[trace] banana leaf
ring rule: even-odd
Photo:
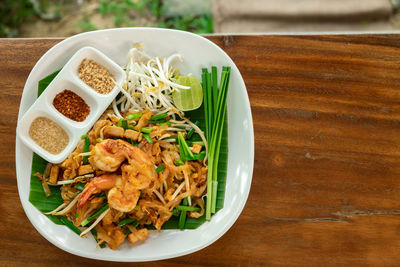
[[[31,177],[29,201],[39,210],[42,212],[47,212],[53,210],[63,203],[61,196],[60,186],[50,186],[51,196],[47,198],[44,193],[41,183],[38,178],[34,175],[36,172],[43,173],[46,166],[47,162],[38,155],[33,153]],[[218,183],[217,196],[216,211],[222,209],[224,204],[225,186],[227,167],[227,155],[228,151],[227,136],[227,116],[225,116],[224,127],[221,144],[218,168]],[[186,118],[187,116],[192,121],[199,121],[201,130],[205,128],[204,112],[203,105],[199,109],[185,113]],[[39,81],[38,88],[38,97],[43,92],[60,71],[60,69]],[[185,225],[185,229],[195,229],[205,222],[205,216],[198,218],[187,218]],[[179,217],[172,216],[170,220],[163,224],[162,229],[178,229]],[[46,216],[56,224],[63,224],[58,217],[50,215]],[[194,135],[192,140],[200,139],[198,135]]]
[[[48,212],[53,210],[63,203],[61,196],[60,186],[50,186],[51,196],[47,198],[44,193],[44,191],[41,182],[34,174],[39,173],[43,174],[46,166],[48,162],[35,153],[33,153],[32,162],[31,174],[30,189],[29,200],[36,208],[42,212]],[[47,87],[60,71],[60,69],[39,81],[38,86],[38,98],[41,94]],[[50,215],[45,215],[56,224],[63,224],[58,217]]]
[[[217,194],[216,211],[222,209],[224,204],[225,188],[227,169],[228,144],[228,135],[227,128],[228,130],[227,116],[225,116],[224,126],[223,131],[221,143],[219,160],[218,165],[218,173],[217,177],[218,183]],[[185,113],[185,116],[189,118],[192,121],[200,121],[200,129],[205,129],[204,106],[202,105],[199,109],[191,111]]]

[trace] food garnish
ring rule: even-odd
[[[202,76],[205,104],[206,134],[209,146],[208,147],[208,156],[209,160],[208,165],[207,199],[206,212],[206,219],[209,220],[211,216],[211,213],[215,213],[216,209],[216,198],[218,185],[217,172],[219,156],[219,152],[224,124],[226,113],[226,103],[228,91],[230,75],[230,67],[223,67],[220,81],[220,86],[218,89],[217,76],[217,69],[214,65],[212,68],[212,73],[209,73],[205,67],[202,71]]]
[[[180,112],[174,104],[172,97],[173,91],[188,90],[190,87],[178,83],[176,79],[179,71],[171,65],[177,60],[182,61],[180,54],[173,54],[167,58],[151,57],[141,50],[138,45],[129,51],[127,63],[125,69],[128,78],[121,88],[121,92],[123,95],[120,99],[113,101],[113,110],[118,117],[121,117],[116,105],[120,105],[120,112],[127,112],[129,109],[137,111],[148,109],[156,115],[167,112],[172,111],[170,114]]]
[[[115,86],[114,77],[105,67],[92,60],[85,58],[81,63],[78,68],[78,75],[80,79],[97,92],[101,94],[107,94],[111,92]]]
[[[58,124],[51,120],[45,117],[37,117],[31,124],[29,130],[29,135],[35,143],[47,151],[52,154],[58,154],[63,151],[69,142],[69,138],[67,134]]]
[[[80,96],[69,90],[64,90],[57,94],[53,100],[53,106],[62,114],[70,119],[75,121],[80,122],[84,121],[90,112],[90,107],[86,103]]]
[[[183,85],[189,87],[189,89],[183,90],[175,90],[172,94],[174,103],[177,108],[182,111],[188,111],[198,109],[201,105],[203,101],[203,91],[200,83],[196,77],[190,76],[179,76],[176,81],[178,84]]]

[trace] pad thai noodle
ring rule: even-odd
[[[207,143],[205,135],[198,125],[186,118],[182,112],[175,107],[171,97],[174,90],[187,90],[187,86],[176,83],[177,70],[173,66],[173,62],[181,59],[180,55],[175,54],[167,58],[152,58],[144,53],[138,46],[130,50],[125,68],[127,76],[125,83],[120,86],[120,94],[103,114],[93,127],[79,142],[76,148],[62,163],[47,166],[48,184],[61,185],[61,195],[64,203],[48,214],[65,216],[70,223],[81,230],[80,236],[93,234],[99,246],[117,249],[126,239],[131,243],[143,242],[148,238],[150,228],[160,231],[165,222],[182,210],[190,217],[198,218],[204,215],[204,197],[207,191]],[[188,135],[197,135],[196,141],[187,140]],[[36,174],[41,179],[42,174]]]

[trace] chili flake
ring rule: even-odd
[[[63,90],[62,92],[57,94],[53,100],[53,104],[56,109],[62,114],[72,120],[80,122],[85,120],[90,112],[90,108],[82,98],[73,92],[69,90]]]

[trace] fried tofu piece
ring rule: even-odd
[[[199,154],[202,148],[203,147],[198,144],[193,144],[192,151],[192,153]]]
[[[94,171],[91,165],[89,164],[85,165],[83,165],[78,168],[78,174],[79,176],[84,175],[90,173],[92,173]]]
[[[130,130],[132,129],[127,129],[124,134],[124,137],[132,140],[137,141],[140,134],[138,131]]]
[[[128,239],[131,244],[135,243],[139,241],[143,242],[148,238],[149,234],[149,233],[148,229],[144,228],[142,229],[141,229],[128,235]]]
[[[141,118],[139,120],[139,122],[138,122],[136,127],[139,129],[140,129],[146,125],[148,124],[148,122],[153,115],[153,113],[149,110],[147,110],[142,113],[143,114]]]
[[[56,184],[58,179],[59,171],[59,166],[55,165],[54,165],[51,167],[50,174],[48,182],[51,184]]]
[[[104,137],[116,137],[123,138],[124,136],[124,129],[120,127],[114,126],[106,126],[104,129],[103,134],[104,132]]]
[[[115,226],[111,224],[109,225],[103,225],[103,228],[99,225],[96,226],[96,230],[98,235],[98,239],[103,240],[108,244],[109,248],[115,250],[119,248],[120,244],[122,244],[125,239],[125,235],[122,231],[119,226]]]

